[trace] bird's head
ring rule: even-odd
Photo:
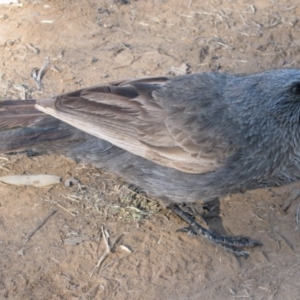
[[[282,69],[280,70],[272,70],[257,74],[243,76],[236,78],[229,83],[227,93],[227,97],[238,105],[240,105],[240,109],[243,110],[244,116],[256,121],[263,118],[274,117],[277,121],[285,123],[291,123],[300,124],[300,70],[292,69]]]

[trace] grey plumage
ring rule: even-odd
[[[41,151],[55,151],[99,167],[105,167],[142,188],[165,205],[170,206],[174,203],[190,203],[202,200],[207,201],[233,193],[264,186],[282,185],[300,179],[300,135],[299,131],[300,111],[300,70],[274,70],[258,74],[240,76],[218,73],[203,73],[180,76],[175,78],[157,77],[134,80],[125,80],[89,88],[51,98],[38,100],[36,108],[61,120],[56,120],[48,116],[35,112],[31,105],[30,110],[36,117],[35,121],[25,123],[20,117],[20,123],[9,127],[9,119],[3,126],[3,118],[0,113],[1,141],[4,133],[9,141],[18,131],[37,132],[34,145],[28,145],[24,142],[23,149],[29,146]],[[235,241],[222,240],[218,243],[235,245]],[[4,147],[0,142],[0,151],[10,150]],[[51,142],[45,147],[47,140]]]
[[[134,174],[146,178],[138,179],[149,192],[159,189],[155,196],[165,200],[165,204],[176,202],[194,202],[200,199],[208,200],[241,190],[245,190],[265,185],[280,185],[296,180],[300,177],[299,165],[300,151],[300,133],[299,129],[300,107],[300,70],[275,70],[243,77],[219,73],[204,73],[180,76],[172,79],[161,77],[119,82],[109,85],[102,85],[82,90],[78,92],[38,101],[37,108],[98,137],[124,148],[125,150],[169,168],[156,167],[150,168],[146,160],[132,164]]]

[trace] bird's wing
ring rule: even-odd
[[[201,139],[195,139],[189,131],[184,129],[184,124],[180,121],[177,127],[176,122],[176,114],[170,112],[168,106],[172,107],[172,100],[166,103],[165,99],[161,99],[158,91],[168,85],[171,79],[167,77],[153,77],[140,79],[120,81],[88,88],[47,99],[39,100],[36,108],[97,137],[108,141],[115,145],[132,153],[143,157],[161,165],[177,169],[184,172],[193,173],[202,173],[212,171],[219,167],[222,163],[220,157],[216,157],[213,141],[209,147],[201,145]],[[187,111],[187,117],[194,119],[197,112],[193,110],[193,115]],[[181,114],[185,113],[174,101],[174,105],[179,109]]]

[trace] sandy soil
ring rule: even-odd
[[[253,191],[228,197],[221,202],[220,217],[209,220],[209,227],[220,233],[244,234],[262,241],[264,245],[250,251],[250,259],[238,258],[203,241],[175,231],[186,224],[166,210],[151,203],[151,214],[142,217],[137,209],[140,195],[134,195],[122,181],[102,170],[80,165],[58,156],[26,157],[20,154],[13,156],[0,156],[0,175],[19,174],[56,174],[65,179],[76,177],[81,183],[68,188],[61,184],[48,188],[16,187],[0,184],[0,299],[267,299],[300,299],[300,236],[295,217],[299,201],[296,197],[298,185],[275,189]],[[237,1],[155,0],[145,1],[81,0],[47,1],[22,1],[21,5],[0,6],[0,87],[1,99],[26,99],[48,96],[119,78],[169,74],[184,64],[192,71],[226,71],[234,73],[251,73],[273,68],[298,67],[300,60],[300,7],[297,0],[267,1]],[[39,92],[30,75],[33,68],[42,66],[47,59],[51,63],[43,80],[44,88]],[[94,269],[106,250],[101,228],[110,233],[109,241],[115,247],[98,268]],[[54,208],[58,211],[24,244],[27,237]]]

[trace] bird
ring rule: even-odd
[[[29,131],[35,126],[44,133],[37,133],[34,144],[37,148],[48,151],[56,151],[85,163],[90,163],[97,167],[104,167],[122,177],[127,181],[141,187],[148,194],[186,221],[190,226],[187,232],[203,237],[238,256],[249,256],[242,248],[258,246],[260,242],[244,236],[221,236],[197,223],[187,207],[200,201],[207,202],[232,194],[262,187],[280,186],[300,179],[300,134],[299,130],[300,112],[300,71],[295,69],[279,69],[246,75],[212,72],[188,74],[176,77],[161,76],[122,80],[81,89],[76,91],[32,102],[29,109],[35,120],[26,124]],[[2,115],[0,114],[0,139],[2,128],[11,128],[8,119],[7,124],[1,125]],[[18,130],[24,130],[24,120],[20,119]],[[43,121],[52,125],[47,129],[42,126]],[[35,128],[33,134],[39,131]]]

